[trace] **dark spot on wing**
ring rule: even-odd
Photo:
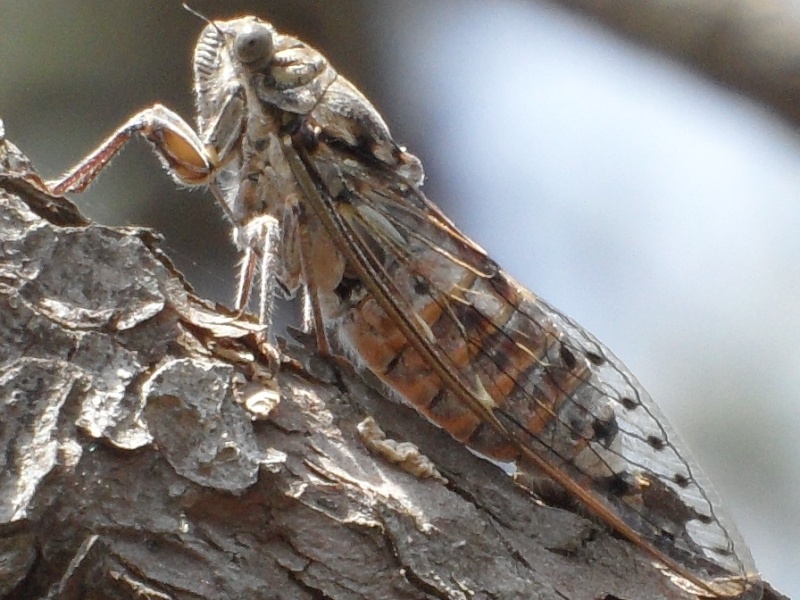
[[[619,430],[619,426],[617,422],[616,418],[613,414],[606,420],[597,419],[592,425],[594,436],[594,440],[602,444],[605,448],[609,447],[615,438]]]
[[[455,314],[455,316],[467,332],[474,332],[473,335],[478,335],[484,330],[487,323],[486,317],[473,307],[465,304],[455,304],[450,308]]]
[[[652,435],[647,437],[647,442],[650,446],[656,450],[662,450],[666,445],[664,440],[656,436]]]
[[[443,405],[446,406],[447,402],[447,388],[442,387],[437,393],[431,400],[428,404],[428,409],[430,412],[435,414]]]
[[[415,278],[414,285],[413,289],[415,294],[420,295],[427,295],[430,291],[430,287],[429,283],[425,280],[420,278]]]
[[[709,524],[713,522],[713,520],[710,516],[698,513],[697,518],[700,522],[705,524]]]
[[[676,473],[673,477],[673,481],[680,487],[684,488],[688,487],[690,482],[688,478],[684,474]]]
[[[339,137],[324,130],[320,133],[318,140],[324,143],[334,149],[353,158],[366,167],[371,168],[378,172],[386,173],[389,168],[388,165],[376,157],[373,151],[374,142],[369,135],[360,136],[356,138],[356,145],[351,145]]]
[[[619,496],[624,496],[629,494],[633,491],[633,487],[627,482],[621,474],[615,474],[599,481],[600,487],[606,490],[610,495]]]
[[[604,357],[600,355],[593,352],[586,352],[586,356],[589,361],[593,364],[597,366],[603,365],[606,361]]]
[[[513,285],[507,278],[504,273],[496,263],[488,257],[482,254],[478,256],[476,253],[475,257],[474,265],[479,266],[482,271],[488,275],[488,279],[485,280],[505,302],[517,310],[521,310],[535,320],[534,316],[523,309],[522,305],[525,299],[523,296],[523,290]],[[530,294],[531,300],[535,297],[532,293],[525,291],[525,295]]]
[[[633,410],[640,406],[638,402],[628,397],[624,397],[620,399],[620,402],[626,410]]]
[[[352,114],[354,118],[350,120],[351,130],[355,137],[355,144],[352,149],[363,156],[368,156],[380,163],[387,164],[384,160],[377,156],[385,154],[386,150],[393,147],[392,142],[383,135],[369,118],[365,118],[360,114]]]
[[[394,370],[398,366],[401,361],[402,357],[402,351],[396,354],[390,361],[386,367],[384,374],[387,375],[391,375]]]
[[[502,351],[497,351],[497,347],[492,346],[493,350],[491,353],[491,359],[494,364],[500,373],[508,373],[513,367],[513,357],[507,353]]]
[[[560,347],[559,352],[561,358],[564,362],[568,369],[573,370],[577,364],[577,360],[574,354],[567,347],[562,344]]]

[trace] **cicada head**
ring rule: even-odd
[[[256,103],[297,114],[309,113],[319,101],[332,81],[336,78],[336,73],[320,53],[295,38],[277,33],[271,24],[254,17],[246,17],[227,21],[211,21],[202,31],[194,52],[194,70],[198,128],[202,137],[209,137],[221,115],[232,112],[228,107],[232,98],[242,98],[242,108],[259,113]]]

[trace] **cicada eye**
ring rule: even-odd
[[[236,34],[233,47],[237,58],[244,64],[250,66],[260,66],[260,63],[265,62],[271,58],[273,50],[273,45],[272,30],[266,26],[260,23],[251,23]]]

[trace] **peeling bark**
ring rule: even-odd
[[[187,599],[345,598],[350,599],[422,598],[673,599],[689,597],[669,583],[635,547],[579,515],[538,503],[499,469],[477,457],[404,406],[388,401],[343,366],[323,362],[303,340],[283,344],[278,404],[257,339],[258,324],[198,299],[158,248],[158,238],[148,230],[104,227],[88,222],[67,199],[50,197],[27,160],[4,139],[0,128],[0,435],[5,461],[0,480],[0,599],[132,598]],[[379,446],[362,442],[367,415],[393,440],[414,444],[436,469],[403,469],[414,447],[402,445],[402,458],[395,465],[384,456],[398,448],[381,437]]]

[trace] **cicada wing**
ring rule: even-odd
[[[719,498],[652,400],[620,361],[587,331],[512,280],[475,244],[461,233],[419,190],[417,185],[362,150],[336,141],[320,142],[312,152],[297,148],[308,183],[306,195],[362,287],[362,292],[342,301],[335,333],[351,357],[380,378],[388,387],[453,436],[487,457],[543,471],[600,517],[700,592],[719,596],[760,598],[760,582],[746,546],[719,506]]]

